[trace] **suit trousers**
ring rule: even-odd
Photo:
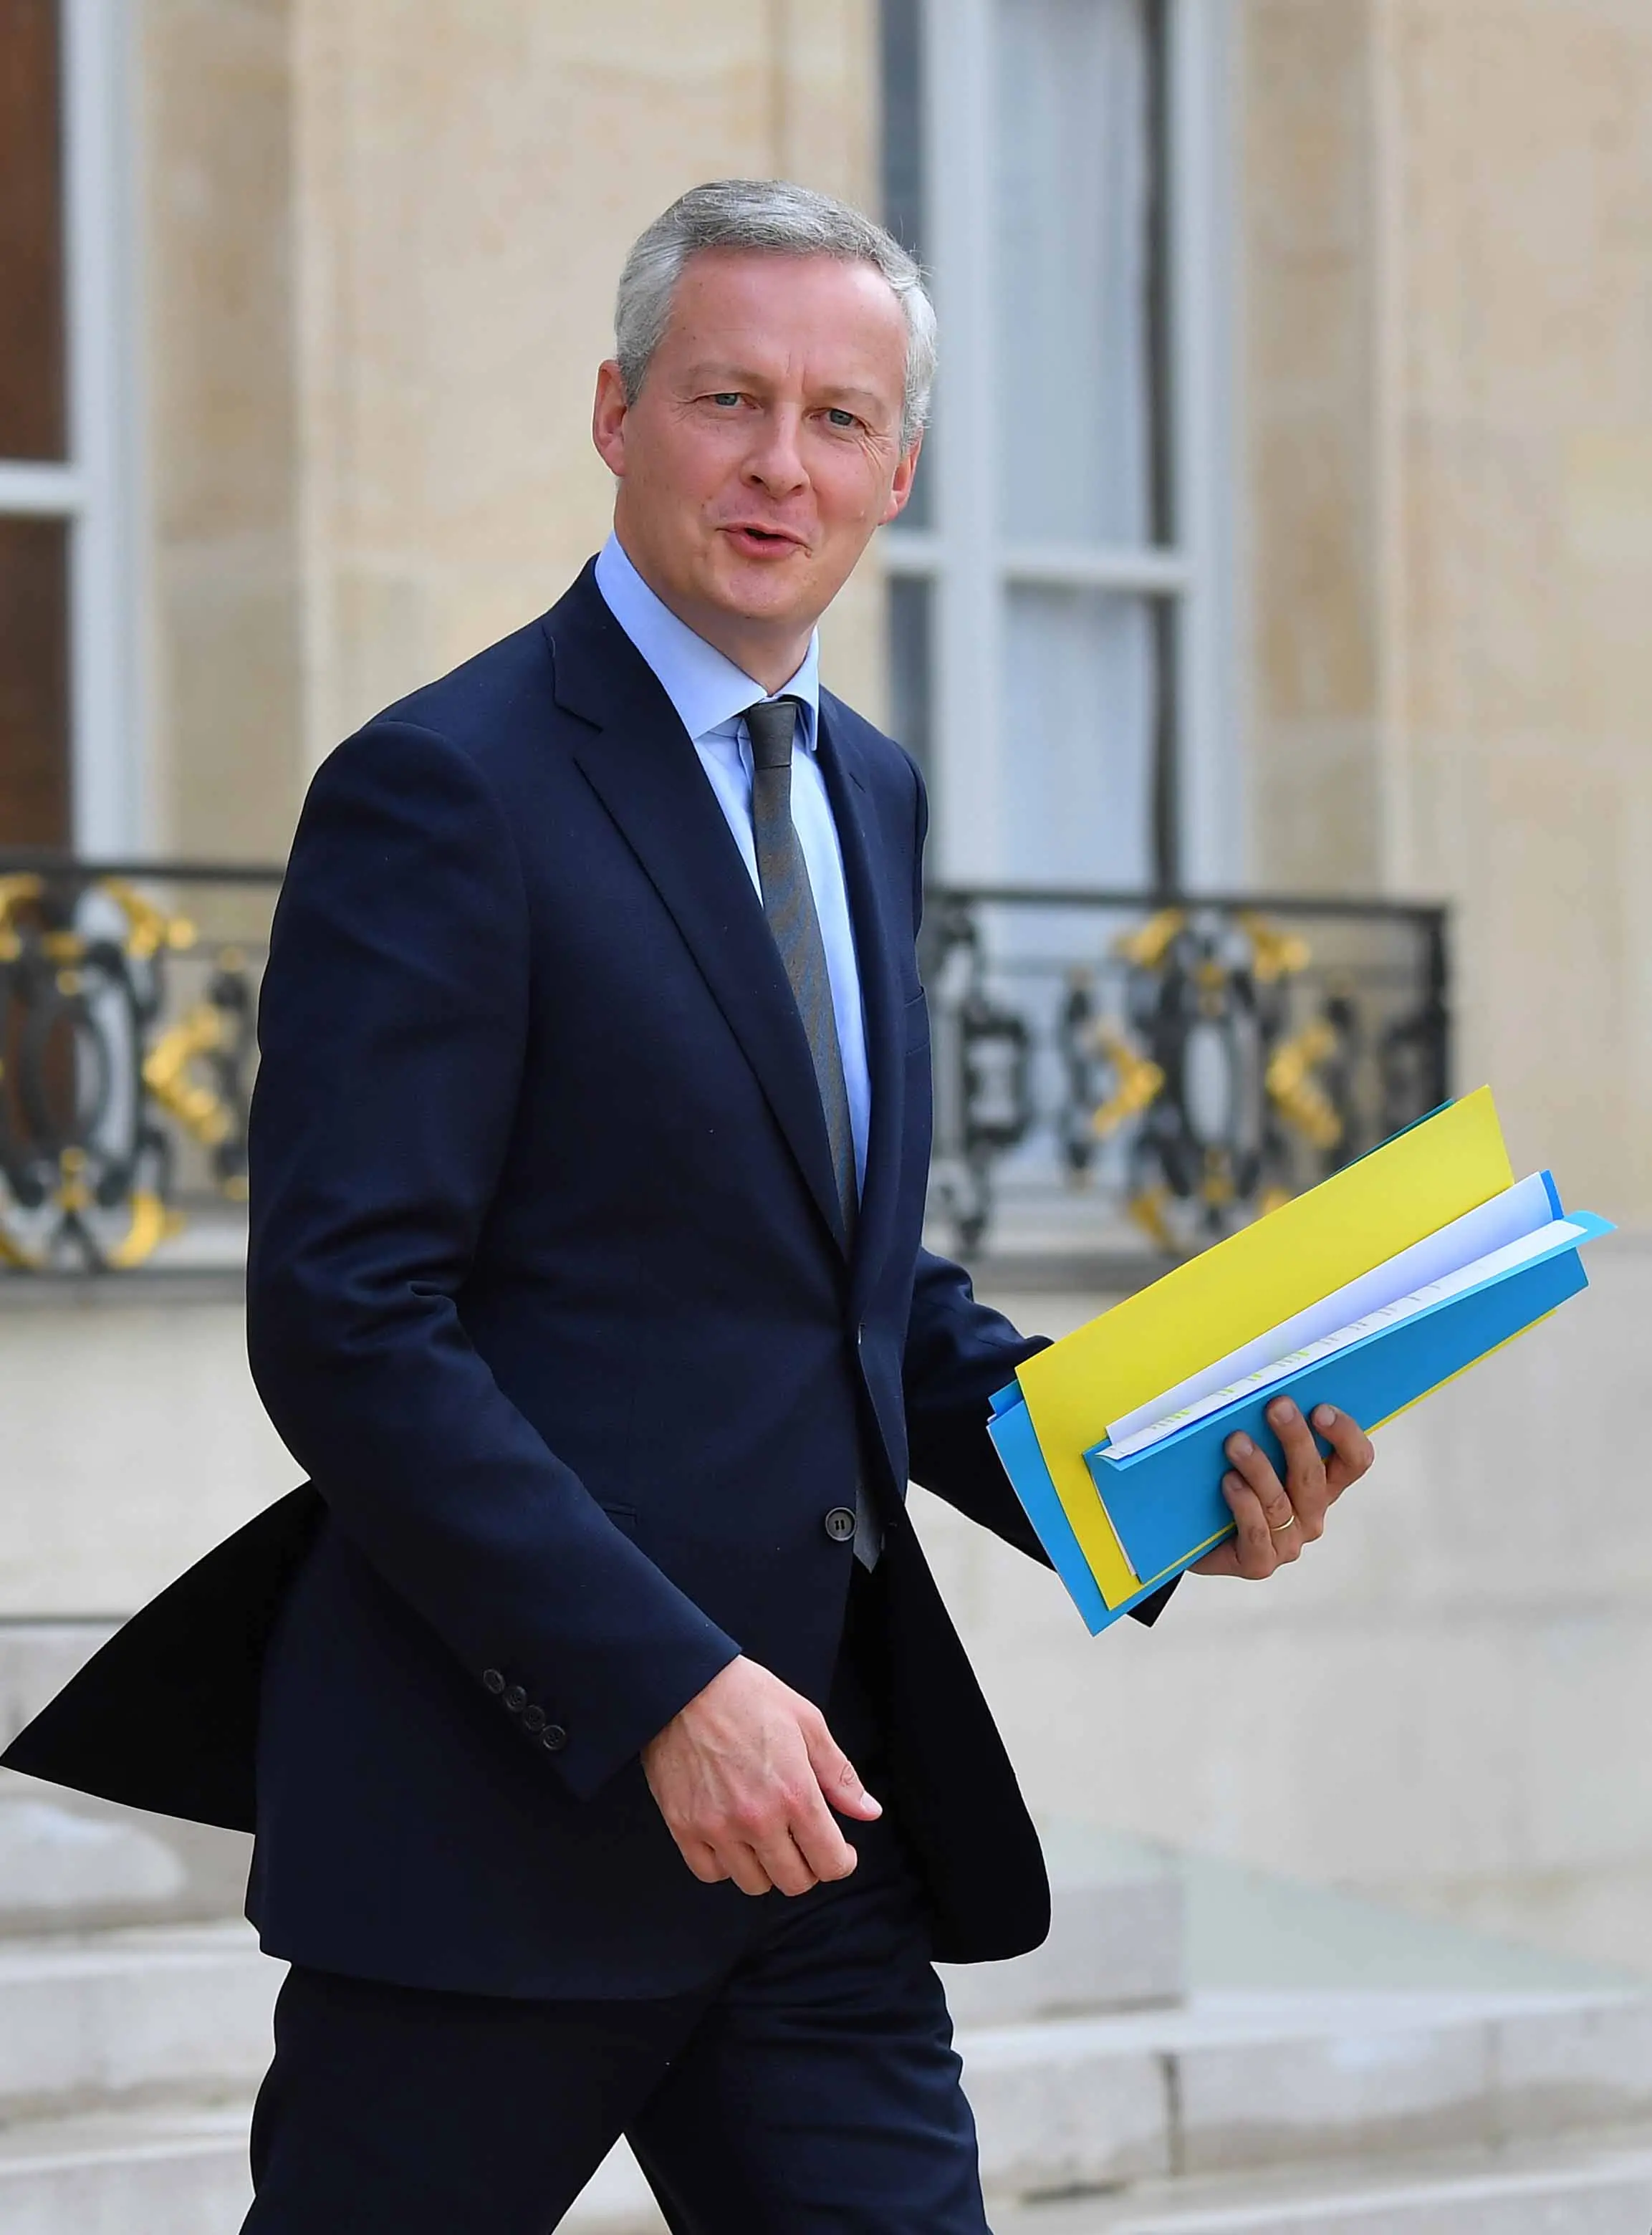
[[[860,1858],[850,1878],[793,1899],[770,1893],[754,1943],[729,1975],[694,1994],[658,2000],[522,2001],[411,1989],[294,1967],[277,2003],[275,2060],[259,2097],[252,2135],[256,2199],[242,2235],[548,2235],[621,2133],[626,2133],[675,2235],[987,2235],[974,2131],[941,1988],[931,1966],[928,1906],[891,1808],[876,1825],[848,1826]],[[882,1769],[877,1715],[854,1651],[845,1650],[828,1719],[875,1792]]]

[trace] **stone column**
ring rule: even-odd
[[[1371,0],[1251,0],[1242,17],[1239,141],[1242,162],[1241,326],[1244,357],[1245,441],[1241,466],[1249,565],[1251,849],[1258,882],[1280,889],[1379,892],[1386,876],[1379,815],[1381,465],[1375,362],[1378,224]]]
[[[142,594],[153,698],[149,717],[154,838],[161,850],[201,857],[280,860],[296,814],[302,772],[303,648],[298,573],[299,429],[295,384],[291,21],[285,0],[252,7],[221,0],[145,0],[138,19],[144,249],[141,292],[143,516],[137,590]]]
[[[1380,61],[1391,117],[1392,314],[1396,338],[1392,438],[1396,551],[1391,625],[1403,647],[1389,735],[1392,878],[1456,900],[1462,1079],[1496,1083],[1519,1163],[1552,1162],[1570,1193],[1629,1222],[1652,1223],[1652,14],[1619,0],[1390,1]]]
[[[1652,16],[1618,0],[1248,0],[1244,11],[1246,449],[1252,579],[1250,743],[1258,880],[1289,887],[1445,897],[1455,906],[1459,1085],[1493,1081],[1520,1165],[1552,1162],[1570,1191],[1631,1222],[1652,1221],[1652,310],[1645,276],[1652,237]]]

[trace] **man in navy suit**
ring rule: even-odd
[[[326,1517],[287,1596],[265,1661],[251,1911],[271,1953],[292,1960],[253,2133],[256,2235],[544,2235],[623,2130],[675,2228],[705,2235],[981,2235],[973,2130],[932,1960],[1008,1956],[1044,1937],[1048,1886],[1013,1775],[902,1511],[908,1475],[1039,1557],[984,1432],[989,1396],[1034,1349],[920,1242],[929,1143],[928,1031],[915,960],[926,803],[912,761],[816,682],[815,623],[912,485],[934,357],[934,318],[911,259],[860,214],[789,185],[729,181],[685,195],[638,241],[620,286],[616,357],[600,371],[593,436],[618,484],[613,540],[548,614],[375,719],[329,758],[306,802],[272,935],[251,1136],[250,1355],[270,1416],[321,1492]],[[1371,1452],[1352,1421],[1282,1422],[1288,1480],[1246,1445],[1228,1482],[1238,1535],[1204,1565],[1257,1578],[1294,1558]]]

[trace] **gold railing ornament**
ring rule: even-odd
[[[221,1050],[227,1043],[226,1022],[222,1012],[208,1001],[196,1004],[180,1022],[160,1039],[142,1063],[142,1077],[149,1093],[204,1146],[215,1149],[229,1138],[233,1124],[233,1115],[220,1095],[211,1087],[189,1077],[188,1065],[200,1057]]]
[[[32,1273],[43,1270],[44,1259],[38,1252],[31,1251],[9,1229],[3,1221],[0,1221],[0,1264],[12,1271]]]
[[[1256,911],[1242,910],[1236,920],[1249,941],[1253,971],[1259,984],[1269,985],[1305,972],[1312,960],[1311,949],[1304,937],[1273,924]]]
[[[1209,1209],[1218,1212],[1226,1209],[1236,1201],[1240,1192],[1236,1177],[1232,1157],[1226,1144],[1214,1143],[1206,1145],[1203,1154],[1203,1167],[1199,1186],[1200,1199]]]
[[[1127,1215],[1157,1251],[1166,1255],[1177,1254],[1177,1243],[1168,1216],[1172,1200],[1170,1191],[1160,1182],[1132,1192],[1126,1203]]]
[[[1188,924],[1187,910],[1178,908],[1158,910],[1137,929],[1119,935],[1113,943],[1114,952],[1123,960],[1141,969],[1151,971],[1159,968],[1174,941]]]
[[[1343,1122],[1314,1072],[1338,1052],[1338,1036],[1328,1020],[1320,1017],[1275,1051],[1267,1065],[1265,1081],[1267,1094],[1283,1116],[1313,1147],[1327,1152],[1340,1145],[1345,1132]]]
[[[0,1266],[7,1274],[127,1270],[145,1263],[182,1228],[188,1196],[245,1202],[245,1128],[252,1068],[259,950],[246,941],[205,941],[196,917],[141,888],[140,872],[51,857],[0,859]],[[279,878],[274,872],[177,868],[153,872],[158,889],[264,887],[272,899]],[[243,934],[248,921],[244,902],[234,904]]]
[[[141,895],[124,879],[111,877],[102,879],[99,888],[121,909],[128,924],[125,951],[135,960],[146,962],[162,952],[184,953],[193,947],[200,937],[196,925],[186,916],[172,914]]]
[[[23,954],[23,937],[16,920],[18,910],[23,904],[38,901],[42,889],[42,881],[36,874],[27,873],[0,875],[0,964],[15,962]]]
[[[1119,1031],[1105,1024],[1097,1025],[1092,1037],[1097,1049],[1111,1065],[1116,1083],[1113,1092],[1092,1111],[1089,1124],[1098,1138],[1105,1140],[1121,1126],[1149,1108],[1165,1086],[1165,1074],[1162,1067],[1137,1050]]]
[[[182,1231],[186,1222],[181,1212],[168,1208],[160,1195],[151,1189],[135,1190],[129,1202],[130,1222],[126,1235],[105,1251],[106,1262],[115,1270],[130,1270],[147,1262],[161,1243]]]

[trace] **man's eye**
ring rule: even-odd
[[[715,393],[710,398],[718,407],[731,408],[737,407],[742,400],[739,391],[723,391]]]
[[[835,428],[845,429],[851,429],[858,423],[855,415],[842,408],[830,408],[827,415],[829,423]]]

